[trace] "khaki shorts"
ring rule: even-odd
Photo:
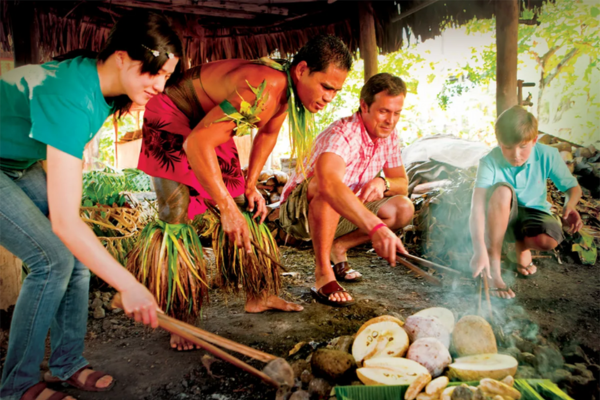
[[[307,197],[310,178],[298,185],[292,192],[286,201],[280,207],[279,223],[286,232],[297,239],[307,241],[311,239],[308,221],[308,212],[309,206]],[[335,238],[341,237],[358,229],[358,227],[345,218],[341,216],[335,233]],[[376,215],[382,206],[394,197],[385,197],[382,199],[364,204],[366,208]]]
[[[562,224],[559,217],[555,215],[546,213],[537,209],[518,206],[515,189],[509,183],[503,182],[499,182],[487,189],[486,198],[486,209],[490,198],[495,190],[499,187],[504,186],[510,188],[512,195],[512,200],[508,226],[504,241],[512,243],[516,241],[522,241],[526,237],[534,237],[540,234],[546,234],[554,239],[559,245],[564,239]]]

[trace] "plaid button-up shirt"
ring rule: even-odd
[[[382,168],[394,168],[402,165],[399,135],[395,129],[388,138],[379,138],[374,141],[368,136],[360,113],[357,112],[351,116],[336,121],[320,134],[316,138],[309,162],[305,167],[306,178],[302,173],[294,172],[283,190],[281,202],[285,201],[298,184],[314,175],[314,171],[317,159],[322,153],[333,153],[339,155],[345,161],[346,169],[343,181],[354,193],[358,193],[366,183],[374,179]]]

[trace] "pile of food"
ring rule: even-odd
[[[440,307],[433,307],[418,312],[404,320],[390,315],[376,317],[364,323],[354,336],[342,336],[333,340],[326,346],[303,353],[303,349],[310,348],[309,344],[300,343],[289,354],[298,356],[292,367],[297,379],[297,398],[332,399],[336,392],[342,399],[360,398],[403,398],[407,400],[454,400],[571,399],[555,383],[569,389],[577,399],[592,399],[584,393],[592,393],[596,385],[593,376],[574,391],[569,382],[580,382],[584,377],[574,373],[567,377],[559,368],[568,368],[564,358],[573,363],[576,359],[558,352],[557,358],[552,356],[556,351],[547,343],[534,344],[519,337],[513,332],[507,340],[510,347],[500,348],[492,327],[484,318],[476,315],[465,315],[456,322],[453,311]],[[535,373],[529,370],[530,365],[524,361],[524,354],[514,346],[526,348],[526,343],[535,347],[530,350],[537,354],[535,362]],[[591,365],[586,373],[591,375],[594,370]],[[375,387],[390,386],[389,390]],[[585,356],[579,348],[577,354]],[[391,392],[397,397],[389,397]]]
[[[264,198],[267,204],[275,204],[279,202],[284,188],[288,181],[289,177],[287,173],[281,171],[268,169],[270,170],[263,170],[259,175],[256,187]],[[247,168],[243,168],[243,172],[245,179],[247,176]]]

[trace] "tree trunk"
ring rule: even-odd
[[[39,45],[39,36],[37,26],[35,22],[35,12],[33,4],[23,1],[18,3],[13,7],[13,11],[10,16],[12,20],[13,34],[13,50],[15,61],[15,68],[23,65],[32,64],[36,64],[40,62],[38,43]]]
[[[378,73],[377,57],[378,53],[376,39],[375,24],[371,2],[360,1],[359,6],[360,43],[359,41],[360,54],[364,61],[364,78],[365,82],[372,76]]]
[[[517,67],[519,6],[517,0],[495,0],[496,27],[497,63],[496,89],[497,115],[518,103],[517,94]]]

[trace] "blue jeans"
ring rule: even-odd
[[[0,169],[0,244],[26,263],[30,271],[23,283],[15,308],[11,324],[8,347],[0,389],[0,400],[18,400],[27,389],[39,382],[40,366],[45,354],[45,342],[49,329],[51,342],[50,372],[63,381],[88,364],[82,356],[87,325],[90,272],[66,247],[53,232],[48,215],[47,185],[46,176],[40,164],[36,164],[25,170]]]

